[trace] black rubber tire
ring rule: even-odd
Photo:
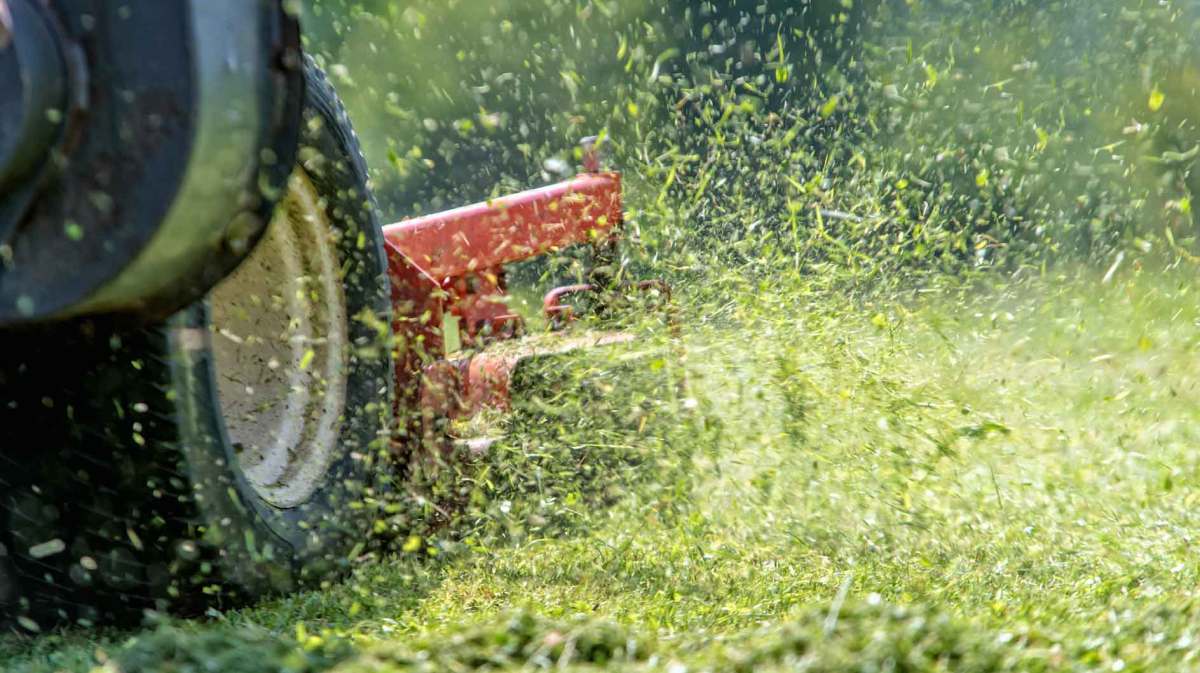
[[[294,161],[302,107],[301,41],[297,19],[280,0],[252,2],[229,0],[127,0],[117,3],[88,0],[26,0],[26,4],[41,5],[63,39],[69,82],[62,135],[44,167],[21,186],[32,192],[19,201],[0,188],[0,230],[12,228],[0,261],[0,326],[32,325],[78,316],[118,313],[140,325],[154,324],[201,298],[241,261],[263,230]],[[208,209],[195,206],[201,198],[208,198]],[[214,27],[236,38],[210,34]],[[209,30],[207,39],[192,39]]]
[[[266,594],[312,585],[345,571],[366,539],[373,516],[370,507],[355,507],[386,468],[393,374],[389,348],[390,302],[382,237],[359,146],[343,106],[321,71],[306,59],[307,90],[299,161],[321,196],[338,238],[337,247],[350,320],[348,387],[336,456],[317,492],[297,508],[277,509],[257,496],[240,471],[220,414],[206,306],[196,305],[155,328],[131,331],[86,321],[0,334],[0,621],[29,632],[63,624],[128,624],[140,620],[146,609],[191,614],[210,607],[226,608]],[[362,320],[365,311],[378,320]]]

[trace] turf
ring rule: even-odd
[[[14,671],[293,671],[510,670],[544,668],[683,671],[764,668],[821,671],[1192,670],[1198,651],[1197,568],[1192,547],[1200,485],[1195,396],[1199,377],[1197,309],[1188,268],[1104,278],[1087,271],[974,288],[928,289],[851,300],[818,296],[783,284],[743,297],[685,328],[687,388],[657,419],[608,430],[622,459],[576,494],[515,487],[505,508],[483,507],[506,532],[498,535],[475,519],[473,534],[410,541],[394,554],[365,565],[345,584],[199,620],[156,623],[136,632],[72,632],[28,640],[0,639],[0,661]],[[540,469],[578,458],[579,447],[556,455],[543,435]],[[534,446],[517,438],[501,449],[523,475],[534,468],[511,455]]]

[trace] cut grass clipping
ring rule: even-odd
[[[4,643],[3,654],[11,670],[205,670],[210,663],[230,661],[228,670],[460,670],[606,666],[650,670],[739,670],[773,666],[806,670],[1185,670],[1197,654],[1196,566],[1191,546],[1200,482],[1193,401],[1200,378],[1194,322],[1200,318],[1188,271],[1100,278],[1091,271],[984,289],[912,294],[856,304],[834,299],[811,302],[801,316],[777,310],[794,287],[746,297],[729,308],[727,326],[687,329],[688,390],[671,420],[639,434],[637,424],[615,423],[610,443],[642,448],[641,459],[608,467],[622,493],[605,507],[612,492],[538,490],[535,465],[520,462],[523,478],[503,473],[509,462],[480,466],[496,489],[478,510],[469,539],[442,534],[367,565],[345,584],[219,616],[218,621],[167,624],[139,634],[68,634]],[[546,465],[576,465],[578,444],[545,436],[525,446]],[[567,513],[544,535],[551,499]]]
[[[557,179],[576,137],[604,130],[628,186],[625,267],[673,281],[681,326],[674,340],[664,325],[640,325],[636,358],[620,348],[551,361],[532,371],[519,413],[483,428],[504,437],[484,459],[440,466],[406,485],[400,501],[380,503],[377,535],[346,582],[199,620],[156,622],[137,632],[58,632],[31,639],[0,638],[0,668],[20,672],[538,670],[745,671],[1189,671],[1200,667],[1200,574],[1194,542],[1200,523],[1200,348],[1194,207],[1200,6],[1190,2],[1125,0],[813,2],[810,16],[790,0],[743,2],[489,2],[313,0],[308,23],[365,139],[382,201],[392,212],[428,211]],[[580,271],[569,259],[513,274],[541,282]]]

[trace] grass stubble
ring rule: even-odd
[[[163,621],[132,633],[79,632],[0,642],[0,659],[10,671],[284,671],[517,670],[521,669],[906,671],[1189,670],[1197,665],[1197,566],[1192,546],[1200,497],[1200,446],[1197,442],[1198,311],[1188,269],[1101,277],[1085,271],[978,288],[889,294],[855,301],[807,294],[794,286],[741,295],[710,320],[685,327],[687,389],[645,422],[626,419],[587,434],[596,446],[580,447],[578,435],[528,427],[497,450],[506,456],[462,478],[497,489],[469,518],[458,521],[472,532],[404,543],[402,551],[365,565],[346,583],[195,621]],[[588,453],[607,450],[622,456],[579,483],[548,487],[530,474],[565,462],[575,472]],[[640,359],[635,366],[658,371],[661,361]]]
[[[633,266],[670,277],[680,292],[682,354],[661,328],[643,341],[660,354],[623,360],[603,352],[559,362],[536,376],[529,404],[503,424],[508,434],[485,460],[436,473],[416,512],[381,518],[380,529],[395,540],[339,584],[189,621],[156,617],[139,631],[69,631],[26,640],[0,636],[0,670],[27,672],[465,671],[538,669],[683,671],[1196,671],[1200,636],[1194,537],[1200,528],[1200,404],[1192,193],[1197,80],[1190,37],[1199,19],[1190,3],[1107,0],[1095,3],[945,2],[890,4],[873,25],[854,78],[830,74],[814,94],[776,110],[764,109],[770,82],[721,73],[669,78],[647,57],[621,86],[594,88],[624,95],[611,120],[628,186]],[[662,55],[650,22],[610,36]],[[781,32],[758,61],[784,61],[802,47]],[[781,66],[772,82],[800,81]],[[375,152],[393,151],[390,139],[374,139]]]

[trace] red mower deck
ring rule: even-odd
[[[608,254],[619,238],[623,222],[621,174],[597,171],[598,160],[588,144],[584,164],[591,170],[568,181],[456,209],[384,226],[393,299],[393,327],[401,356],[396,358],[397,406],[402,428],[406,423],[428,440],[438,418],[459,419],[489,409],[508,410],[512,372],[522,360],[585,348],[634,341],[634,335],[622,332],[586,332],[568,337],[525,336],[524,319],[508,305],[505,266],[579,245],[591,245],[598,259]],[[595,284],[578,284],[550,289],[542,304],[552,329],[562,329],[577,317],[568,299],[582,294],[603,295],[602,289]],[[447,319],[457,321],[463,351],[448,354],[443,327]],[[653,280],[632,284],[639,292],[656,291],[669,300],[669,288],[663,281]],[[418,409],[421,421],[405,420],[404,411]]]

